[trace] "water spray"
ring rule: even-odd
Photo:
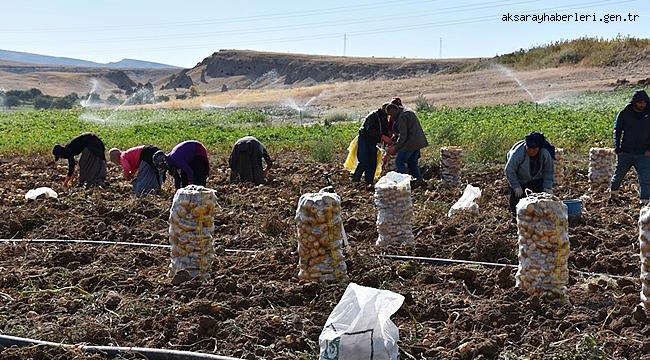
[[[516,76],[511,69],[508,68],[500,64],[494,63],[492,63],[494,67],[503,73],[507,76],[513,79],[521,89],[523,89],[531,99],[532,101],[536,103],[536,101],[533,95],[528,89]]]
[[[98,86],[98,81],[95,77],[90,80],[91,84],[91,88],[88,94],[88,96],[86,100],[82,100],[80,101],[80,105],[85,108],[91,106],[92,95],[96,93]]]

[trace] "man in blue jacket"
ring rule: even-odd
[[[623,180],[632,166],[637,172],[640,190],[640,204],[647,204],[650,200],[650,115],[647,104],[650,100],[645,90],[636,90],[633,95],[631,100],[617,115],[614,127],[614,148],[617,155],[617,162],[615,172],[611,181],[610,192],[611,197],[615,199]]]
[[[535,193],[543,192],[552,193],[554,177],[554,155],[555,149],[545,138],[543,134],[539,132],[532,132],[523,139],[514,144],[507,154],[507,160],[505,168],[505,173],[510,189],[510,198],[509,200],[510,210],[513,215],[516,213],[516,206],[520,199],[525,197],[525,190],[528,189]]]

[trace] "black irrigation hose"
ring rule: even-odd
[[[454,264],[477,265],[492,267],[516,267],[519,265],[487,262],[465,260],[437,258],[397,255],[383,255],[375,255],[375,256],[391,260],[413,260],[435,265],[450,265]],[[153,244],[126,242],[100,241],[90,240],[77,240],[55,239],[0,239],[0,243],[19,242],[56,243],[76,243],[99,244],[134,246],[147,247],[157,247],[170,248],[170,245],[160,244]],[[617,278],[633,280],[637,280],[637,277],[589,272],[574,270],[570,271],[586,276],[605,276],[613,278]],[[253,250],[224,249],[226,252],[235,253],[241,252],[254,254],[259,251]]]
[[[0,335],[0,345],[6,347],[16,346],[20,347],[37,345],[64,348],[71,350],[80,350],[91,353],[105,354],[114,357],[127,354],[139,354],[151,360],[201,360],[205,359],[218,360],[243,360],[238,358],[201,353],[185,351],[161,349],[132,347],[93,346],[81,345],[71,345],[6,335]]]

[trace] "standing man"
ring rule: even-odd
[[[377,146],[381,141],[390,142],[387,119],[387,114],[385,110],[389,103],[384,103],[382,107],[368,114],[358,132],[358,136],[357,157],[358,163],[352,178],[352,182],[359,183],[363,174],[366,184],[373,185],[377,164]]]
[[[229,166],[231,170],[230,183],[241,182],[252,182],[256,184],[263,184],[270,168],[272,167],[272,161],[266,149],[262,143],[253,136],[246,136],[236,141],[229,158]],[[266,169],[262,170],[262,158],[267,163]]]
[[[74,176],[75,160],[75,156],[81,154],[79,162],[79,184],[91,186],[105,185],[107,173],[105,154],[105,146],[101,139],[94,133],[84,133],[74,138],[67,144],[63,146],[59,144],[54,146],[52,152],[57,162],[60,159],[68,159],[68,170],[63,185],[68,188]]]
[[[153,154],[160,150],[158,147],[151,145],[141,145],[124,151],[114,148],[109,151],[109,157],[111,162],[122,167],[124,178],[130,180],[135,176],[133,183],[133,190],[135,194],[139,196],[160,189],[161,185],[164,181],[164,173],[160,174],[153,162]]]
[[[614,148],[617,155],[617,160],[615,172],[611,182],[610,193],[611,199],[616,199],[621,183],[630,169],[634,167],[637,173],[640,190],[640,204],[647,204],[650,200],[650,119],[647,104],[650,100],[645,90],[636,90],[633,95],[631,100],[617,115],[614,127]]]
[[[157,151],[153,156],[153,161],[155,165],[163,174],[165,170],[170,172],[174,178],[175,188],[179,189],[193,184],[197,185],[206,186],[209,172],[209,163],[207,150],[203,144],[198,141],[193,140],[189,140],[178,144],[167,154],[162,151]]]
[[[397,133],[397,139],[393,145],[389,147],[388,152],[392,155],[396,155],[396,167],[398,172],[411,175],[415,178],[417,182],[423,182],[418,163],[420,156],[420,150],[429,145],[416,113],[411,110],[401,107],[391,102],[386,108],[386,112],[395,120],[394,128]]]
[[[514,144],[507,154],[507,159],[505,169],[506,178],[509,185],[510,192],[509,205],[511,213],[516,215],[516,206],[520,199],[525,197],[525,190],[528,189],[535,193],[545,192],[550,194],[552,192],[554,177],[554,163],[555,149],[546,139],[542,133],[538,132],[530,132],[524,139],[519,141]]]

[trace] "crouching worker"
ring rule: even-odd
[[[155,152],[153,156],[153,162],[157,169],[163,174],[167,171],[171,173],[174,179],[175,186],[176,190],[192,184],[206,186],[209,172],[209,163],[207,150],[203,144],[198,141],[189,140],[178,144],[167,154],[162,151]]]
[[[510,198],[509,200],[510,210],[513,215],[516,213],[516,206],[520,199],[525,197],[525,190],[528,189],[535,193],[543,192],[552,193],[554,177],[554,163],[555,149],[545,138],[542,132],[532,132],[523,139],[514,144],[507,154],[507,160],[505,168],[505,173],[510,189]]]
[[[138,196],[156,191],[160,189],[161,185],[164,181],[164,172],[161,174],[155,166],[153,162],[153,154],[160,150],[158,147],[151,145],[141,145],[124,151],[114,148],[109,151],[109,157],[111,162],[122,167],[124,178],[129,181],[133,179],[133,191]]]
[[[230,183],[241,182],[252,182],[256,184],[263,184],[270,168],[272,167],[272,161],[266,149],[262,143],[254,137],[250,136],[246,136],[236,141],[229,158],[229,166],[231,170]],[[262,158],[267,163],[266,169],[262,170]]]
[[[377,144],[383,141],[388,143],[392,142],[389,137],[387,114],[385,110],[389,103],[385,103],[382,107],[368,114],[358,132],[358,136],[357,157],[358,163],[352,178],[353,182],[358,183],[363,174],[366,184],[371,185],[373,184],[377,166]]]
[[[105,154],[105,146],[101,139],[95,133],[84,133],[74,138],[67,144],[63,146],[59,144],[55,145],[52,152],[57,162],[60,159],[68,159],[68,170],[63,185],[67,188],[74,177],[75,160],[75,156],[81,154],[79,161],[79,184],[91,186],[106,185],[106,180],[107,172]]]

